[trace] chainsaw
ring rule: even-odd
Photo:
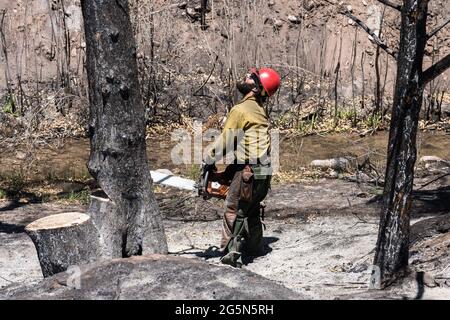
[[[225,199],[234,174],[228,167],[223,171],[218,171],[214,166],[208,168],[204,163],[201,169],[202,173],[198,181],[195,181],[177,176],[168,170],[164,169],[160,169],[150,172],[154,183],[161,184],[167,186],[196,192],[197,196],[201,196],[206,200],[213,197],[221,199]]]
[[[204,197],[202,198],[206,200],[213,197],[221,199],[225,199],[227,195],[231,183],[231,179],[229,170],[217,171],[212,169],[206,170],[205,163],[202,166],[202,173],[200,177],[199,182],[195,185],[198,191],[198,195]]]

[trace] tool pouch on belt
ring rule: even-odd
[[[250,202],[252,199],[253,186],[254,174],[250,166],[246,165],[243,170],[242,173],[242,178],[240,194],[240,200]]]

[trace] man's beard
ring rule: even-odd
[[[237,88],[239,92],[245,96],[246,95],[250,92],[255,88],[255,86],[254,84],[250,84],[243,82],[241,82],[236,84],[236,88]]]

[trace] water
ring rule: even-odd
[[[324,159],[343,156],[351,157],[356,162],[361,163],[365,157],[370,157],[371,162],[383,170],[386,156],[388,132],[380,132],[362,138],[357,135],[344,134],[320,135],[290,138],[280,135],[280,169],[288,171],[306,167],[313,159]],[[86,165],[89,155],[89,139],[72,139],[59,146],[36,147],[33,151],[24,146],[12,149],[3,150],[0,156],[0,176],[20,175],[25,178],[34,180],[53,179],[72,179],[79,180],[89,177]],[[169,169],[178,174],[184,174],[191,169],[191,165],[173,165],[171,158],[171,151],[178,141],[171,141],[170,136],[156,135],[150,137],[147,142],[150,165],[152,169],[163,168]],[[450,134],[442,132],[420,132],[418,138],[418,154],[419,158],[424,155],[434,155],[450,161]]]

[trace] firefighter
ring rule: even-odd
[[[221,134],[215,141],[204,160],[204,171],[216,171],[215,162],[228,155],[227,152],[231,150],[232,160],[225,170],[225,175],[230,182],[230,186],[225,201],[226,209],[223,216],[221,248],[223,255],[220,262],[239,268],[242,266],[242,255],[255,256],[262,253],[262,238],[263,232],[261,218],[262,202],[266,196],[270,186],[271,175],[270,156],[271,143],[269,132],[269,119],[265,109],[264,104],[270,96],[274,95],[280,85],[280,76],[276,71],[270,68],[264,68],[258,69],[252,68],[241,81],[236,84],[236,88],[243,95],[243,99],[230,110],[226,120]]]

